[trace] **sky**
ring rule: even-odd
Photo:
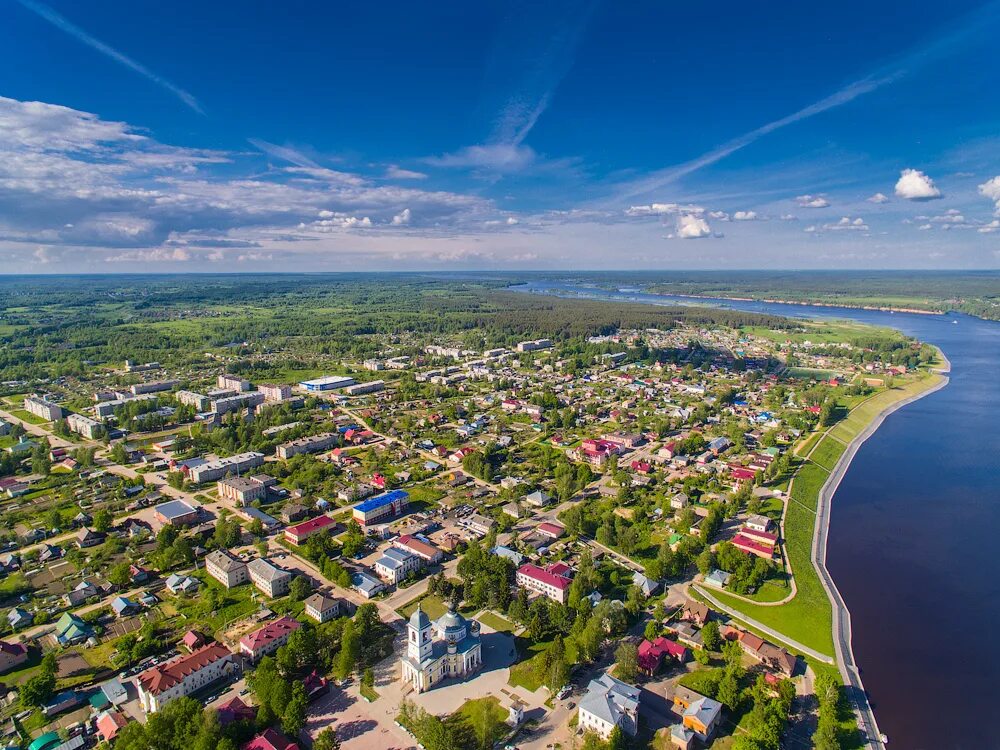
[[[995,40],[1000,32],[1000,1],[790,3],[548,2],[322,3],[300,1],[135,2],[0,0],[0,273],[571,269],[1000,268],[1000,67]]]

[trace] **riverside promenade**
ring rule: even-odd
[[[846,694],[857,716],[868,748],[875,750],[887,750],[874,713],[869,701],[852,650],[850,612],[826,566],[827,547],[832,500],[840,483],[861,445],[874,434],[888,416],[897,410],[945,387],[950,380],[944,373],[950,372],[950,363],[939,349],[944,365],[934,371],[941,375],[941,380],[932,387],[889,405],[881,412],[850,442],[821,489],[818,497],[816,521],[811,555],[813,564],[833,606],[833,634],[837,663],[843,679]]]

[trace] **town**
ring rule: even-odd
[[[898,337],[819,324],[729,325],[680,321],[658,328],[625,328],[471,348],[467,338],[445,334],[379,335],[363,356],[331,358],[294,378],[259,380],[254,374],[283,356],[246,344],[180,360],[97,362],[85,372],[8,380],[0,398],[0,506],[6,522],[2,534],[0,713],[8,746],[45,750],[94,747],[158,748],[180,733],[196,746],[256,750],[359,748],[711,748],[849,747],[852,724],[835,666],[793,633],[765,632],[737,616],[740,602],[779,604],[794,597],[801,571],[790,563],[790,548],[812,538],[812,527],[792,527],[790,483],[801,465],[827,462],[822,435],[864,400],[906,383],[931,359],[926,346]]]

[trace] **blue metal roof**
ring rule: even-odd
[[[392,503],[398,500],[408,498],[408,493],[403,490],[393,490],[391,491],[371,498],[355,506],[355,509],[364,512],[368,512]]]

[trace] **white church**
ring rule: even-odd
[[[468,621],[454,610],[450,604],[448,611],[433,623],[419,606],[411,616],[408,625],[408,644],[406,653],[402,658],[402,679],[420,693],[430,689],[446,679],[467,677],[482,667],[482,650],[479,623],[474,620]]]

